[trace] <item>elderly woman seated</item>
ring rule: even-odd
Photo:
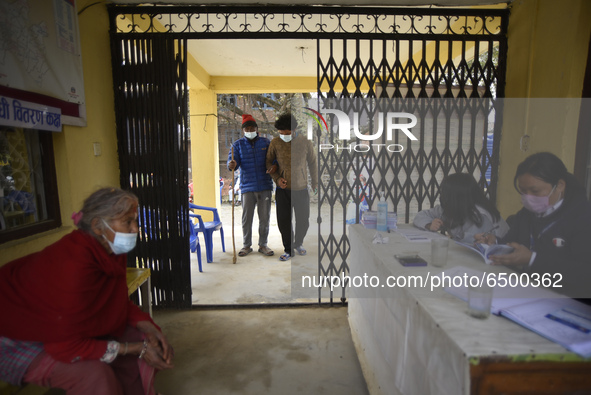
[[[47,387],[65,389],[68,395],[156,394],[153,385],[155,371],[172,367],[173,349],[152,319],[128,299],[126,277],[126,254],[135,247],[138,232],[137,215],[138,199],[132,193],[115,188],[105,188],[95,192],[85,200],[82,210],[73,216],[77,229],[41,251],[13,261],[0,268],[0,304],[2,311],[0,322],[0,379],[16,384],[31,383]]]

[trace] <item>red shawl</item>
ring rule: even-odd
[[[107,342],[105,338],[121,335],[127,325],[135,326],[139,321],[152,320],[129,300],[127,293],[126,272],[126,255],[109,254],[95,238],[81,230],[76,230],[41,251],[10,262],[0,268],[0,335],[12,339],[44,342],[46,351],[57,360],[68,362],[80,359],[99,359],[105,354]]]

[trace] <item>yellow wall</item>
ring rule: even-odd
[[[210,87],[218,94],[222,94],[227,93],[232,94],[243,93],[241,94],[260,93],[298,93],[315,92],[317,88],[316,77],[228,77],[212,76]]]
[[[191,143],[192,177],[194,188],[194,204],[213,207],[219,206],[220,199],[219,192],[219,167],[217,113],[217,102],[215,93],[208,89],[198,90],[190,89],[190,121]],[[206,220],[211,220],[212,216],[208,213],[200,212]]]
[[[55,133],[53,138],[61,216],[63,225],[60,229],[55,230],[0,245],[0,265],[40,249],[56,241],[74,228],[70,217],[73,211],[77,211],[81,208],[84,198],[100,186],[119,185],[119,172],[117,154],[115,122],[108,28],[108,18],[105,4],[91,6],[79,16],[83,68],[86,97],[87,127],[64,126],[62,133]],[[103,154],[97,157],[93,155],[93,142],[100,142]],[[94,1],[77,1],[78,10]]]
[[[518,0],[512,3],[511,15],[509,20],[506,95],[500,155],[501,160],[498,199],[500,212],[505,216],[515,213],[521,206],[519,199],[513,188],[513,178],[517,165],[532,153],[548,150],[560,157],[571,172],[574,164],[579,113],[579,102],[575,98],[581,97],[591,31],[591,2],[584,0],[565,0],[560,2],[547,0]],[[529,134],[529,149],[521,149],[521,137]]]
[[[110,58],[110,47],[108,31],[108,16],[105,4],[97,4],[88,8],[79,16],[80,34],[86,98],[87,127],[64,126],[63,132],[54,134],[54,146],[61,214],[63,226],[58,229],[0,245],[0,265],[30,253],[40,250],[74,229],[70,215],[81,208],[84,198],[97,188],[104,186],[119,185],[119,168],[117,150],[113,87]],[[196,203],[216,207],[219,203],[219,186],[217,117],[211,115],[203,116],[198,114],[217,114],[216,93],[230,92],[235,93],[299,92],[315,90],[315,79],[287,78],[265,78],[252,80],[245,85],[244,78],[210,77],[194,59],[189,57],[190,116],[191,134],[192,175],[195,187]],[[94,157],[93,145],[96,141],[101,144],[102,156]],[[79,10],[95,1],[92,0],[76,2]],[[205,220],[211,216],[203,212]]]

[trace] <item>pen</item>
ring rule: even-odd
[[[488,234],[489,235],[493,235],[495,234],[490,233],[499,228],[499,226],[498,224],[494,226],[487,231],[482,234],[482,237],[485,241],[486,242]],[[481,244],[477,241],[474,241],[473,245],[479,248],[478,244]]]
[[[567,308],[562,308],[562,311],[573,315],[579,318],[581,318],[588,321],[591,321],[591,319],[589,316],[581,315],[583,314],[575,311],[573,311]]]
[[[487,238],[485,237],[488,235],[492,235],[494,234],[490,233],[499,228],[499,226],[498,224],[494,226],[489,230],[483,234],[483,237]]]
[[[582,326],[577,324],[553,315],[551,314],[546,314],[545,317],[553,320],[560,323],[579,331],[583,332],[583,333],[587,334],[591,331],[590,330]]]

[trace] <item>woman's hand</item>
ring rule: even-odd
[[[268,169],[267,169],[266,173],[269,174],[274,174],[277,170],[278,166],[275,164],[274,164]]]
[[[281,189],[285,189],[287,186],[287,181],[283,178],[282,177],[277,180],[277,184]]]
[[[144,357],[149,364],[159,369],[173,368],[172,360],[174,356],[174,352],[173,348],[168,341],[163,333],[158,330],[150,321],[142,321],[137,323],[137,329],[144,333],[146,335],[146,339],[148,343],[148,348],[144,356]]]
[[[172,362],[172,347],[168,346],[169,351],[171,354],[167,360],[166,354],[163,347],[160,346],[161,343],[155,343],[148,339],[146,351],[142,357],[145,361],[149,365],[159,370],[163,370],[173,368],[174,366]]]
[[[482,244],[486,244],[490,245],[495,244],[497,240],[495,235],[490,233],[479,233],[474,236],[475,242],[475,243]]]
[[[514,248],[514,252],[504,255],[494,255],[489,257],[495,265],[517,266],[524,265],[528,265],[531,259],[532,251],[523,245],[516,243],[508,243],[508,245]]]
[[[439,230],[443,225],[443,221],[441,219],[437,218],[430,223],[426,225],[426,229],[434,232]]]
[[[148,340],[149,348],[153,348],[160,351],[159,355],[164,362],[172,367],[172,360],[174,356],[174,352],[173,348],[168,341],[164,335],[159,331],[156,335],[152,334],[146,334],[146,339]]]

